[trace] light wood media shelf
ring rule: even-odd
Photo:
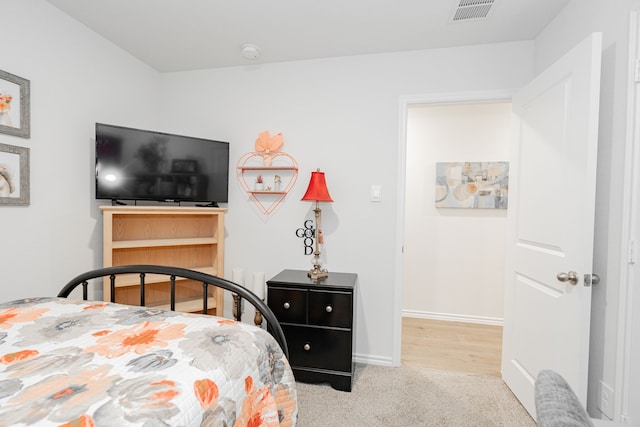
[[[104,267],[121,265],[144,264],[169,266],[187,268],[220,277],[224,277],[224,217],[225,209],[196,207],[116,206],[100,206],[103,213],[103,263]],[[176,284],[176,311],[195,312],[202,309],[202,283],[177,279]],[[145,306],[169,308],[169,294],[170,284],[165,276],[149,274],[145,276]],[[140,305],[140,294],[139,289],[140,277],[136,275],[129,275],[116,281],[116,302],[133,305]],[[208,295],[208,313],[223,316],[223,290],[209,286]],[[110,283],[108,277],[103,284],[104,300],[110,300],[111,295]]]

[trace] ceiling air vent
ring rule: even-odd
[[[496,0],[456,0],[457,6],[454,6],[451,17],[451,22],[461,22],[486,19],[489,15]]]

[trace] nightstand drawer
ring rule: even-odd
[[[280,323],[306,323],[307,303],[307,290],[286,289],[271,287],[268,294],[268,305],[274,313]]]
[[[351,328],[352,324],[352,294],[344,292],[322,291],[317,291],[313,289],[309,291],[309,324],[314,325]]]
[[[283,328],[289,350],[289,359],[292,367],[321,367],[326,370],[350,372],[352,367],[352,332],[330,329],[285,325]]]

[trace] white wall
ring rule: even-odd
[[[491,103],[455,104],[411,107],[408,112],[404,254],[403,315],[407,316],[501,324],[503,317],[504,264],[505,253],[506,209],[460,209],[435,207],[435,162],[484,161],[509,161],[509,147],[511,102],[491,102]]]
[[[599,384],[601,380],[616,390],[614,406],[617,419],[621,411],[621,371],[618,335],[621,325],[619,319],[622,307],[620,303],[621,287],[625,285],[624,273],[626,269],[624,253],[629,236],[626,230],[628,219],[623,218],[624,195],[625,158],[627,97],[629,92],[627,76],[629,71],[628,61],[629,11],[640,9],[640,0],[572,0],[562,12],[536,39],[535,58],[535,71],[541,71],[572,47],[592,32],[603,32],[603,44],[600,119],[599,137],[594,272],[601,276],[601,283],[593,288],[588,409],[592,416],[599,418]]]
[[[74,276],[101,263],[101,217],[93,198],[92,163],[94,123],[98,121],[154,126],[157,115],[157,73],[41,0],[1,0],[0,7],[5,37],[0,50],[0,69],[30,80],[31,96],[31,139],[0,134],[0,143],[30,148],[30,207],[0,207],[0,279],[0,300],[5,301],[25,297],[56,294],[60,286]]]
[[[360,277],[356,353],[360,359],[384,364],[392,361],[396,226],[398,219],[398,196],[399,98],[405,94],[481,91],[519,87],[532,76],[531,43],[513,43],[498,45],[328,59],[170,74],[163,75],[163,92],[179,93],[181,106],[189,106],[164,118],[173,131],[209,134],[231,141],[231,160],[234,164],[244,152],[252,151],[257,134],[264,130],[284,133],[284,150],[296,158],[300,167],[300,179],[284,204],[268,219],[256,214],[237,184],[232,182],[227,222],[226,271],[228,276],[232,268],[241,267],[248,271],[265,271],[268,278],[285,268],[309,269],[311,259],[303,255],[302,242],[294,233],[312,213],[310,203],[300,202],[312,170],[319,168],[326,172],[327,181],[334,203],[323,205],[324,250],[329,271],[356,272]],[[371,184],[383,185],[383,202],[370,202],[369,197]]]
[[[232,176],[226,226],[225,269],[227,278],[234,267],[242,267],[248,273],[263,270],[268,278],[285,268],[308,269],[311,262],[295,232],[312,213],[310,203],[300,201],[312,170],[319,168],[326,172],[329,189],[335,202],[322,207],[328,270],[359,273],[359,285],[356,352],[361,359],[388,365],[392,360],[394,290],[398,199],[399,98],[404,95],[499,90],[521,87],[532,76],[533,42],[526,42],[284,63],[159,75],[40,0],[0,0],[0,14],[6,18],[5,28],[20,36],[3,48],[2,69],[32,80],[32,138],[28,140],[0,135],[1,142],[32,147],[31,183],[32,205],[24,208],[2,208],[0,267],[3,285],[0,289],[1,300],[36,295],[53,295],[71,275],[101,264],[101,216],[93,197],[90,147],[96,121],[231,141],[232,167],[242,154],[251,150],[259,131],[283,132],[284,150],[296,158],[300,167],[300,177],[290,196],[270,218],[257,214]],[[383,202],[369,202],[371,184],[383,185]]]

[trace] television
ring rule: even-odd
[[[221,141],[184,136],[99,123],[95,125],[95,199],[110,199],[113,204],[124,204],[121,200],[172,202],[199,202],[209,206],[228,202],[229,160],[229,143]]]

